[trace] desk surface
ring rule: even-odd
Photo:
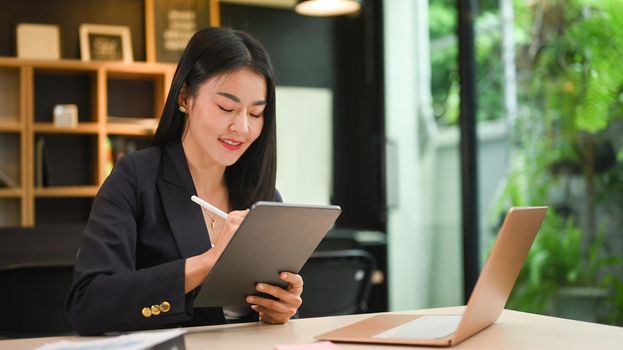
[[[621,349],[623,345],[623,328],[530,314],[505,309],[500,318],[495,324],[461,343],[452,349],[550,349]],[[186,336],[186,348],[190,350],[199,349],[274,349],[276,344],[300,344],[313,342],[316,335],[370,316],[370,314],[345,316],[314,318],[294,320],[285,325],[272,325],[252,323],[188,328],[189,332]],[[0,340],[0,349],[32,349],[46,343],[62,340],[78,341],[84,339],[92,340],[97,338],[63,337]],[[386,349],[397,350],[407,347],[397,346],[362,345],[354,344],[336,343],[339,349]],[[451,307],[407,312],[402,313],[424,314],[462,313],[463,307]]]

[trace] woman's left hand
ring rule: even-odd
[[[250,304],[252,309],[259,313],[260,320],[267,323],[284,324],[288,322],[291,317],[295,315],[299,307],[302,303],[301,294],[303,290],[303,280],[300,275],[286,272],[282,272],[279,277],[288,283],[287,289],[264,283],[259,283],[255,286],[257,291],[263,293],[273,296],[277,300],[256,296],[248,296],[246,300]]]

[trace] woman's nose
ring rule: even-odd
[[[245,110],[238,113],[236,113],[232,122],[230,126],[230,130],[235,133],[238,134],[246,134],[248,131],[248,124],[247,111]]]

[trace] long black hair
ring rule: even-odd
[[[216,27],[207,27],[195,33],[189,42],[178,64],[152,144],[161,145],[181,140],[186,127],[186,115],[178,110],[178,97],[185,86],[188,96],[195,96],[200,86],[210,78],[245,68],[249,69],[263,76],[266,83],[266,103],[264,111],[264,124],[260,135],[235,164],[228,167],[225,172],[225,179],[229,192],[229,201],[232,208],[238,210],[248,208],[257,201],[262,200],[272,201],[275,194],[276,159],[275,85],[273,68],[266,50],[256,39],[241,31]]]

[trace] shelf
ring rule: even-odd
[[[107,134],[116,135],[139,136],[152,136],[155,132],[156,128],[147,126],[125,123],[108,123],[106,127]]]
[[[130,152],[147,147],[151,144],[176,66],[172,64],[137,62],[133,63],[71,60],[46,60],[0,57],[0,173],[4,179],[0,188],[0,224],[33,225],[48,223],[83,222],[87,220],[93,200],[115,161]],[[77,105],[79,121],[75,127],[58,127],[53,124],[55,106],[65,104]]]
[[[94,197],[97,193],[99,186],[59,186],[57,187],[35,188],[34,193],[35,197],[42,198],[67,197]]]
[[[78,123],[77,127],[56,127],[53,123],[41,122],[36,122],[33,127],[34,131],[38,133],[55,134],[97,134],[99,131],[99,127],[98,123],[92,122]]]
[[[22,196],[22,192],[21,188],[0,188],[0,198],[18,198]]]
[[[160,74],[164,71],[174,71],[176,66],[174,64],[158,63],[132,62],[134,63],[94,61],[88,62],[76,59],[49,60],[41,59],[22,59],[14,57],[0,57],[0,66],[20,68],[18,67],[28,66],[52,70],[79,70],[83,71],[88,70],[97,71],[95,70],[103,69],[120,74]]]
[[[42,59],[24,59],[13,57],[0,57],[0,65],[10,67],[21,67],[23,66],[57,70],[96,70],[102,65],[98,65],[97,62],[85,62],[75,59],[52,60]]]
[[[163,72],[173,75],[176,68],[176,64],[164,63],[152,63],[136,62],[128,64],[125,64],[113,62],[101,62],[102,66],[108,71],[110,76],[114,77],[127,76],[141,76],[148,75],[159,76],[163,74]]]
[[[0,121],[0,132],[9,132],[18,133],[21,131],[22,127],[21,123],[15,122],[4,122]]]
[[[119,135],[149,136],[153,135],[158,125],[158,119],[145,117],[146,118],[137,118],[117,117],[109,116],[107,119],[106,129],[108,134]]]

